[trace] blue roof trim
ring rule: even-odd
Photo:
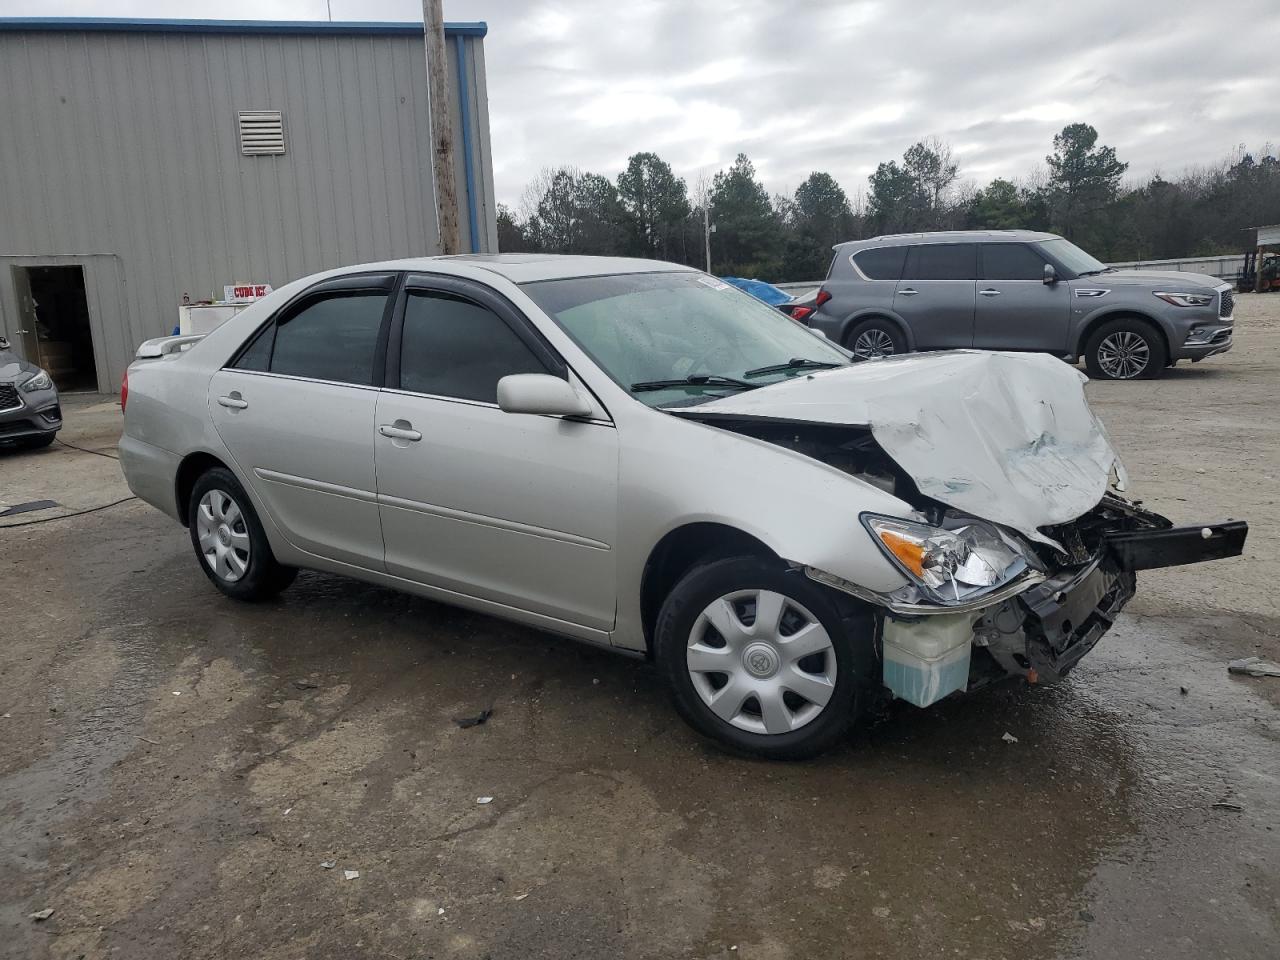
[[[167,19],[83,18],[44,17],[11,18],[0,17],[0,32],[30,31],[49,32],[110,32],[339,35],[422,35],[424,24],[411,22],[347,21],[342,22]],[[446,22],[445,33],[451,37],[484,37],[487,33],[487,24],[483,22]]]

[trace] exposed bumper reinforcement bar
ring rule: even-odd
[[[1190,564],[1241,555],[1249,527],[1245,521],[1228,521],[1223,523],[1201,526],[1174,527],[1109,533],[1105,539],[1107,549],[1119,567],[1124,570],[1134,571]]]

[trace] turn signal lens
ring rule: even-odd
[[[924,560],[925,550],[922,543],[916,542],[888,530],[878,530],[878,535],[886,547],[904,566],[918,577],[924,577]]]

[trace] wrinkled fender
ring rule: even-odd
[[[713,523],[733,528],[756,539],[785,561],[818,568],[878,593],[889,593],[907,582],[871,540],[858,518],[863,511],[906,517],[915,515],[912,507],[895,496],[818,461],[770,443],[657,411],[627,422],[627,442],[621,449],[618,542],[627,546],[619,551],[617,645],[639,650],[645,647],[640,599],[645,568],[654,549],[672,531],[694,523]]]

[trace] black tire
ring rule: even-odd
[[[42,449],[48,447],[54,442],[56,436],[55,432],[22,438],[18,441],[20,446],[24,449]]]
[[[873,317],[858,322],[850,329],[845,339],[844,346],[854,354],[856,360],[863,360],[878,356],[886,356],[904,353],[908,350],[906,339],[901,330],[894,322],[883,318]]]
[[[655,627],[655,658],[669,684],[676,710],[695,730],[732,751],[775,760],[804,760],[827,750],[849,732],[867,698],[870,667],[875,661],[873,648],[874,620],[869,613],[843,617],[829,591],[799,573],[759,557],[744,556],[711,561],[693,568],[673,588],[661,608]],[[770,590],[801,606],[821,623],[831,640],[835,663],[835,680],[830,698],[814,717],[790,732],[774,734],[747,731],[715,714],[695,687],[687,662],[690,639],[703,611],[716,600],[739,591]]]
[[[1154,379],[1163,375],[1168,361],[1168,353],[1163,336],[1150,322],[1134,317],[1121,317],[1102,323],[1088,338],[1085,348],[1085,361],[1090,376],[1096,379],[1108,380]],[[1139,368],[1135,367],[1136,360],[1145,360],[1145,364]]]
[[[207,471],[195,482],[188,505],[188,524],[191,541],[200,567],[217,589],[227,596],[241,601],[254,602],[274,597],[291,584],[298,572],[295,568],[283,566],[276,561],[260,521],[246,492],[235,476],[227,468],[217,467]],[[224,548],[235,543],[231,539],[247,536],[248,549],[243,571],[235,574],[235,579],[216,573],[201,544],[200,519],[201,503],[207,494],[224,497],[234,504],[238,517],[234,522],[226,523],[226,538],[220,541]]]

